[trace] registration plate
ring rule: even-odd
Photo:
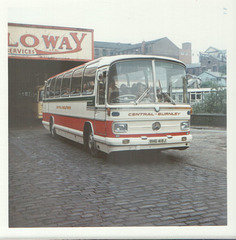
[[[166,138],[162,138],[160,139],[150,139],[149,142],[151,144],[164,143],[167,141]]]

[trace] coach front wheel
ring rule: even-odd
[[[92,156],[97,157],[99,155],[99,151],[96,146],[96,143],[94,139],[94,135],[91,129],[90,127],[87,133],[86,142],[86,146]]]

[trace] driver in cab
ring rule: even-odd
[[[113,79],[111,79],[111,81],[109,83],[109,87],[108,102],[111,103],[112,103],[114,99],[118,97],[119,95],[119,90],[117,86],[116,85],[117,80],[116,82],[116,77],[115,75]]]

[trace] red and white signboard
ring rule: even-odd
[[[55,27],[32,25],[18,24],[8,23],[8,54],[9,58],[39,59],[57,60],[80,61],[91,61],[94,57],[94,49],[93,30],[89,29],[68,28],[62,27]]]

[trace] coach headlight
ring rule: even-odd
[[[124,133],[128,131],[128,124],[126,123],[114,123],[113,126],[113,131],[116,133]]]
[[[181,122],[180,127],[180,129],[186,131],[190,130],[190,126],[189,122]]]

